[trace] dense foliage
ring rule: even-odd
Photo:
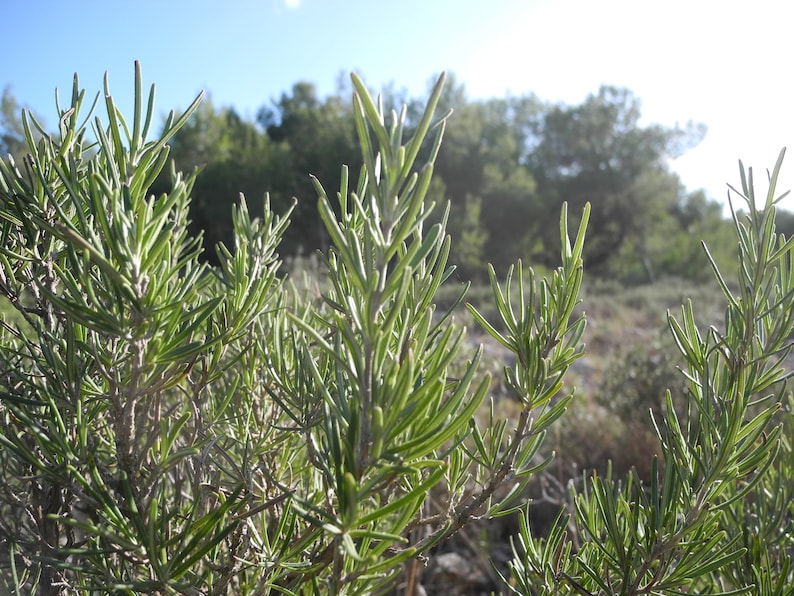
[[[552,267],[560,251],[555,221],[564,201],[578,214],[587,201],[594,206],[586,261],[590,272],[637,283],[677,274],[702,281],[709,271],[699,258],[699,238],[708,240],[718,261],[724,264],[734,257],[733,249],[722,240],[731,233],[719,203],[706,199],[701,191],[688,192],[670,169],[668,162],[699,142],[706,129],[693,123],[684,128],[640,125],[640,101],[628,90],[605,86],[576,106],[549,104],[532,95],[501,99],[469,100],[462,85],[451,80],[439,99],[441,109],[455,108],[448,121],[445,149],[438,157],[428,198],[440,204],[450,202],[449,230],[453,239],[451,255],[463,279],[485,279],[487,262],[503,275],[518,254],[530,262]],[[328,248],[329,238],[312,205],[313,188],[309,176],[314,175],[336,189],[340,173],[331,163],[344,162],[355,172],[361,165],[348,87],[323,99],[311,83],[302,82],[259,111],[256,122],[244,121],[232,108],[216,108],[207,101],[172,141],[172,155],[181,171],[204,167],[194,184],[191,211],[194,233],[202,229],[211,243],[232,241],[231,208],[241,191],[250,197],[269,192],[275,210],[287,209],[294,196],[299,199],[292,225],[285,233],[281,249],[286,255]],[[423,101],[398,97],[387,89],[383,105],[399,109],[399,98],[407,102],[405,130],[415,128],[423,109]],[[334,209],[339,210],[335,197],[330,197]]]
[[[670,131],[645,130],[635,145],[636,110],[610,112],[604,105],[626,100],[626,94],[606,89],[577,109],[554,108],[539,120],[558,137],[531,154],[561,152],[569,160],[540,185],[530,159],[502,178],[488,170],[487,145],[480,146],[483,178],[552,195],[557,183],[578,203],[576,233],[569,237],[567,205],[562,203],[557,237],[526,250],[555,268],[543,279],[520,263],[488,268],[493,311],[469,305],[470,317],[509,355],[500,385],[518,409],[515,417],[500,418],[489,375],[481,373],[482,347],[462,359],[467,332],[453,316],[466,288],[445,308],[437,308],[439,289],[451,280],[451,210],[434,201],[444,184],[432,182],[442,163],[441,141],[450,117],[435,112],[460,94],[439,79],[421,111],[416,105],[390,112],[352,76],[354,144],[334,119],[342,104],[314,101],[308,86],[280,103],[294,118],[261,113],[267,139],[227,110],[223,123],[197,99],[181,117],[173,114],[152,141],[154,88],[146,103],[137,66],[135,109],[128,124],[104,84],[105,121],[87,114],[76,77],[69,106],[58,106],[59,131],[51,135],[29,114],[23,120],[24,156],[0,161],[0,292],[15,317],[4,317],[0,329],[0,584],[9,593],[356,594],[392,590],[402,569],[478,520],[499,517],[523,508],[525,489],[552,461],[543,441],[574,401],[567,374],[583,353],[584,314],[577,308],[584,270],[585,232],[603,197],[634,196],[630,153],[670,151]],[[653,411],[663,458],[651,462],[647,483],[636,473],[587,477],[546,534],[533,536],[531,508],[522,521],[503,589],[519,593],[638,594],[707,593],[788,594],[793,583],[792,402],[784,368],[794,324],[793,240],[775,233],[777,162],[764,203],[755,200],[752,176],[741,175],[746,211],[733,213],[739,256],[732,261],[737,284],[725,280],[715,259],[707,259],[728,304],[722,326],[701,330],[690,301],[668,322],[685,367],[684,395],[668,395]],[[318,199],[314,213],[325,285],[318,291],[300,289],[281,274],[277,250],[304,204],[289,203],[279,215],[268,197],[255,219],[242,196],[231,214],[231,241],[217,245],[212,265],[201,257],[205,239],[191,233],[188,216],[198,174],[164,173],[173,144],[212,162],[236,165],[241,187],[260,150],[263,172],[282,173],[268,158],[308,165],[323,156],[311,142],[323,135],[357,151],[358,176],[348,166],[309,180]],[[580,151],[570,122],[613,122],[624,138],[619,162]],[[486,196],[472,194],[457,221],[487,247],[475,213]],[[610,170],[596,196],[583,191],[584,172]],[[642,214],[608,254],[638,245]],[[212,179],[232,188],[239,179],[221,168]],[[666,176],[659,154],[643,175]],[[593,242],[604,251],[614,241],[595,228]],[[641,268],[659,268],[648,243]],[[618,261],[594,259],[593,267],[617,267]],[[553,241],[559,253],[555,264],[547,254]]]
[[[731,290],[713,260],[713,271],[728,303],[722,328],[699,329],[691,300],[683,305],[678,315],[668,314],[670,332],[684,362],[685,389],[675,397],[669,390],[651,414],[662,448],[662,461],[653,460],[649,482],[644,486],[635,470],[622,479],[594,476],[581,491],[573,490],[570,514],[562,512],[544,540],[531,537],[529,516],[522,520],[520,537],[511,568],[517,593],[642,594],[706,593],[711,594],[791,594],[794,578],[794,498],[793,397],[785,382],[791,373],[782,366],[790,352],[794,320],[794,239],[775,234],[775,187],[784,152],[770,175],[768,194],[759,210],[751,172],[741,171],[742,191],[735,193],[746,201],[748,212],[733,217],[739,240],[738,291]]]
[[[60,133],[34,140],[35,119],[24,118],[29,153],[19,169],[11,158],[2,167],[3,294],[27,325],[2,327],[2,533],[6,586],[49,593],[78,590],[218,593],[262,590],[363,592],[388,584],[403,561],[419,556],[484,512],[492,516],[509,507],[510,499],[491,500],[504,482],[515,483],[514,495],[538,465],[534,460],[547,426],[561,414],[568,398],[554,402],[562,374],[581,351],[582,320],[570,320],[582,274],[583,224],[572,247],[563,249],[564,267],[516,307],[505,307],[511,345],[522,357],[510,382],[525,404],[519,425],[507,435],[505,425],[478,429],[470,425],[489,388],[489,377],[477,377],[479,354],[463,366],[460,379],[450,375],[465,332],[434,307],[435,292],[452,271],[447,264],[450,242],[443,223],[427,223],[433,207],[425,202],[445,122],[432,117],[444,83],[440,80],[410,139],[403,141],[403,120],[395,116],[389,128],[361,82],[354,78],[356,124],[364,164],[354,190],[343,167],[336,215],[319,180],[319,216],[334,247],[323,257],[330,287],[320,301],[293,293],[277,276],[276,248],[289,220],[275,215],[265,201],[263,220],[251,220],[244,200],[234,212],[234,247],[218,246],[216,268],[200,263],[201,240],[188,235],[188,207],[193,177],[172,173],[169,193],[155,197],[149,189],[167,162],[168,142],[197,107],[168,122],[160,136],[148,142],[153,106],[145,103],[138,70],[134,119],[127,125],[105,84],[106,124],[93,120],[91,141],[83,123],[83,94],[76,81],[69,108],[60,110]],[[431,487],[447,495],[443,511],[424,507]],[[536,300],[551,293],[557,304],[536,319]],[[419,169],[415,167],[427,133],[435,136]],[[540,419],[529,415],[537,407],[547,411]]]

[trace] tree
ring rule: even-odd
[[[288,192],[279,190],[289,188],[291,163],[287,148],[281,144],[270,141],[254,122],[244,121],[233,108],[215,108],[209,98],[199,106],[194,114],[174,136],[170,143],[170,155],[178,171],[199,171],[192,188],[193,199],[190,205],[191,224],[190,229],[193,234],[203,233],[208,247],[222,243],[231,247],[234,237],[232,214],[241,194],[259,198],[272,188],[271,200],[274,209],[287,210],[291,205],[292,197]],[[162,174],[155,187],[156,193],[167,192],[171,184],[170,175]],[[211,251],[203,256],[217,265],[216,255]],[[251,205],[253,216],[262,216],[261,208]]]
[[[314,176],[336,187],[341,181],[339,171],[329,163],[328,156],[333,154],[337,161],[346,164],[352,172],[358,172],[362,164],[357,145],[353,116],[347,102],[334,95],[322,99],[318,97],[315,86],[311,83],[301,82],[293,86],[291,95],[284,94],[270,106],[261,107],[256,118],[266,132],[269,139],[283,148],[286,153],[286,166],[290,174],[283,187],[270,187],[275,194],[299,198],[296,210],[294,236],[288,235],[285,241],[287,247],[307,249],[327,248],[328,240],[311,199],[315,193],[310,176]]]
[[[776,228],[788,237],[794,236],[794,212],[780,208],[777,212]]]
[[[5,156],[9,154],[18,158],[26,151],[27,145],[20,115],[22,108],[12,93],[10,86],[6,86],[0,98],[0,155]]]
[[[667,271],[677,262],[687,266],[693,261],[670,259],[661,244],[672,236],[692,243],[676,212],[687,196],[678,178],[667,169],[666,158],[684,151],[702,132],[696,128],[639,127],[639,102],[628,91],[606,87],[579,106],[548,106],[532,95],[473,101],[467,99],[464,87],[452,78],[439,100],[440,110],[452,110],[447,131],[446,151],[440,154],[427,202],[450,205],[449,229],[453,238],[452,257],[466,278],[483,279],[487,261],[503,274],[518,254],[548,266],[558,250],[553,217],[565,199],[581,206],[591,199],[597,207],[588,259],[598,272],[632,281],[651,280]],[[236,199],[236,188],[255,196],[269,190],[273,206],[284,208],[297,196],[294,224],[284,233],[283,250],[293,253],[327,247],[328,238],[312,205],[310,172],[336,186],[340,181],[339,173],[327,165],[327,155],[334,155],[356,173],[363,164],[356,148],[353,114],[341,95],[347,91],[341,84],[336,94],[321,99],[312,83],[301,82],[259,111],[256,123],[242,121],[231,108],[216,110],[208,103],[174,140],[172,153],[179,168],[204,167],[194,186],[193,230],[204,229],[210,243],[231,241],[231,206]],[[402,116],[397,102],[406,95],[391,86],[379,100],[385,113],[400,117],[405,134],[411,134],[422,117],[423,101],[411,100]],[[420,148],[420,156],[429,154],[431,146]],[[700,250],[695,245],[677,253]]]
[[[450,216],[450,230],[454,230],[455,234],[454,250],[453,254],[456,265],[461,269],[468,278],[478,278],[478,272],[486,271],[485,254],[485,246],[488,239],[488,233],[482,223],[482,200],[467,193],[462,205],[458,204]]]
[[[534,96],[473,102],[467,100],[462,86],[456,88],[454,81],[441,104],[455,105],[446,134],[446,150],[439,157],[437,172],[444,183],[445,199],[451,201],[453,248],[453,257],[457,263],[472,264],[483,261],[493,263],[497,271],[505,272],[517,255],[527,254],[527,220],[536,189],[535,179],[525,166],[526,148],[530,144],[531,122],[539,113],[541,105]],[[480,230],[476,232],[477,236],[485,239],[481,255],[471,260],[471,246],[465,245],[462,238],[463,230],[456,227],[466,221],[469,235],[472,231],[471,208],[479,203]],[[484,269],[470,266],[463,269],[463,274],[468,277],[482,277]]]
[[[556,106],[548,110],[540,121],[537,133],[539,141],[529,156],[530,170],[542,189],[533,207],[533,220],[537,223],[533,233],[544,239],[542,249],[547,256],[553,254],[553,236],[548,235],[548,214],[564,200],[577,207],[589,201],[593,206],[592,234],[586,258],[593,271],[603,270],[612,256],[616,254],[627,241],[640,239],[653,226],[655,215],[672,209],[678,200],[678,186],[665,161],[700,141],[705,129],[701,126],[691,125],[684,129],[671,129],[659,126],[640,127],[640,102],[628,90],[605,86],[596,95],[591,95],[579,106]]]
[[[651,230],[654,254],[653,258],[661,275],[677,275],[697,281],[708,281],[711,276],[711,267],[701,256],[703,242],[708,246],[711,257],[730,282],[735,282],[735,272],[733,266],[738,256],[737,242],[731,221],[723,217],[723,205],[714,200],[708,199],[703,191],[696,191],[686,194],[682,198],[672,211],[672,215],[675,225],[669,226],[654,226]],[[664,239],[665,229],[669,230],[669,235]]]

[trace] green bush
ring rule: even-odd
[[[501,284],[490,270],[494,317],[470,306],[470,316],[511,355],[501,387],[519,404],[515,419],[500,419],[496,407],[483,407],[491,379],[479,373],[482,348],[461,362],[466,332],[451,316],[464,291],[438,309],[437,294],[452,274],[446,213],[425,200],[446,121],[433,115],[445,80],[437,81],[424,112],[408,123],[406,110],[388,115],[353,75],[355,122],[364,165],[355,182],[343,166],[339,192],[331,196],[317,179],[318,213],[332,244],[317,264],[322,284],[292,283],[281,274],[277,248],[291,214],[274,215],[265,198],[263,218],[251,219],[244,198],[234,212],[234,247],[218,246],[216,267],[199,260],[203,241],[188,234],[188,208],[194,176],[171,172],[170,191],[155,197],[149,189],[168,163],[169,141],[198,105],[200,98],[151,140],[154,87],[145,103],[140,71],[136,64],[134,114],[129,125],[117,109],[105,80],[106,123],[83,112],[84,95],[76,79],[69,106],[58,109],[59,132],[51,136],[31,116],[22,116],[29,151],[23,162],[0,161],[0,292],[16,314],[0,324],[0,580],[8,593],[359,594],[393,590],[399,572],[478,519],[505,515],[521,507],[524,487],[550,463],[541,443],[573,398],[563,383],[569,367],[582,353],[583,316],[577,307],[588,205],[574,239],[569,239],[565,208],[561,217],[561,266],[541,280],[519,262]],[[736,223],[741,239],[740,294],[728,296],[725,331],[698,332],[690,304],[670,326],[688,365],[687,416],[668,406],[657,423],[666,465],[654,464],[649,487],[596,476],[575,499],[575,520],[560,516],[546,538],[532,538],[524,518],[507,587],[522,593],[653,593],[743,591],[782,593],[791,583],[791,422],[781,367],[794,317],[790,253],[792,243],[775,237],[773,190],[761,213],[748,189],[749,217]]]
[[[244,199],[234,213],[234,247],[217,246],[218,267],[200,263],[201,239],[188,236],[187,208],[194,176],[172,172],[170,192],[156,197],[148,191],[168,162],[168,141],[197,107],[199,99],[179,119],[170,116],[161,134],[150,140],[154,93],[145,101],[138,67],[134,115],[129,125],[118,111],[105,81],[106,124],[83,113],[84,93],[75,82],[70,105],[58,110],[60,130],[50,137],[29,115],[24,117],[29,153],[21,165],[8,158],[0,170],[0,288],[27,327],[4,321],[0,346],[0,535],[3,589],[15,593],[371,593],[391,586],[403,563],[421,556],[478,517],[507,513],[530,476],[543,465],[535,460],[546,429],[563,411],[569,397],[557,397],[566,368],[580,355],[584,320],[571,317],[581,280],[584,223],[570,246],[563,213],[563,265],[548,280],[537,281],[519,265],[515,271],[522,294],[515,303],[493,282],[500,315],[498,339],[518,356],[507,382],[523,406],[517,424],[496,421],[480,429],[473,418],[490,389],[488,376],[477,375],[481,349],[466,363],[457,360],[466,331],[434,307],[436,291],[451,274],[445,212],[434,225],[426,224],[434,207],[425,201],[445,123],[433,116],[444,82],[439,80],[408,141],[403,141],[406,111],[387,120],[356,76],[354,107],[364,166],[354,185],[343,167],[336,211],[318,180],[319,213],[334,246],[322,259],[323,290],[282,280],[276,249],[290,214],[274,215],[265,200],[264,219],[251,220]],[[429,491],[445,499],[441,507],[428,508]]]
[[[652,405],[660,382],[641,354],[632,357],[640,366],[638,377],[627,384],[606,384],[605,400],[613,397],[614,415],[637,419],[631,408],[651,408],[663,461],[652,460],[649,480],[644,485],[635,469],[620,481],[609,470],[586,481],[582,490],[571,490],[570,514],[563,510],[544,537],[532,536],[529,516],[523,516],[511,566],[512,591],[523,594],[791,594],[794,583],[794,502],[792,432],[794,428],[794,400],[785,382],[790,374],[782,365],[791,351],[790,339],[794,323],[794,238],[775,235],[776,183],[783,157],[783,151],[769,179],[769,190],[762,210],[758,210],[752,176],[741,167],[742,197],[749,212],[733,216],[738,238],[737,291],[732,291],[712,259],[712,268],[727,303],[723,325],[699,329],[691,301],[687,301],[677,317],[667,314],[671,335],[683,359],[684,395],[666,394],[663,402]]]

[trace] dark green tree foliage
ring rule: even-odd
[[[0,156],[4,157],[9,154],[16,156],[20,156],[24,151],[27,146],[21,120],[19,116],[22,108],[13,94],[10,87],[6,86],[3,90],[0,100]]]
[[[672,209],[673,225],[668,224],[671,233],[664,242],[659,234],[665,231],[658,228],[654,230],[653,247],[658,269],[665,274],[677,274],[700,282],[710,278],[710,268],[704,267],[701,245],[694,239],[700,239],[708,246],[710,252],[719,266],[733,275],[731,266],[737,258],[737,243],[731,222],[723,217],[722,205],[707,198],[701,190],[689,194]]]
[[[362,166],[357,150],[352,113],[344,100],[337,96],[320,99],[311,83],[298,83],[293,87],[291,95],[283,94],[279,100],[260,109],[256,122],[245,120],[230,107],[216,108],[209,101],[202,105],[186,127],[182,129],[172,143],[172,154],[177,170],[202,169],[195,184],[191,209],[192,231],[204,231],[209,247],[221,242],[229,244],[233,235],[231,214],[241,192],[247,196],[260,197],[267,191],[275,208],[284,210],[292,204],[293,198],[299,199],[294,213],[295,225],[284,234],[283,249],[287,254],[327,247],[328,239],[314,207],[314,189],[309,175],[313,173],[334,184],[339,184],[339,172],[328,166],[328,156],[347,164],[356,172]],[[214,255],[206,252],[205,257],[214,262]],[[162,180],[163,191],[169,182]]]
[[[779,231],[787,236],[787,237],[794,236],[794,212],[783,210],[776,211],[776,226]]]
[[[233,237],[232,206],[236,204],[241,193],[247,196],[262,197],[271,181],[276,188],[280,179],[285,179],[289,168],[288,155],[281,145],[270,142],[254,123],[245,121],[231,108],[215,108],[209,99],[199,107],[194,115],[171,142],[171,156],[174,160],[177,171],[189,171],[200,167],[199,181],[193,189],[193,200],[190,207],[191,233],[203,232],[210,248],[220,242],[230,246]],[[162,175],[156,186],[157,192],[166,192],[172,183]],[[209,251],[204,256],[215,262],[214,252]],[[262,215],[261,210],[252,206],[253,215]],[[286,202],[278,204],[283,210],[290,203]]]
[[[279,145],[286,155],[286,163],[290,176],[278,181],[276,186],[269,185],[271,194],[286,201],[295,196],[298,200],[295,215],[296,227],[285,239],[285,248],[302,249],[328,248],[328,238],[317,215],[314,203],[315,192],[309,175],[328,182],[334,189],[341,181],[337,163],[345,163],[352,172],[358,172],[362,164],[359,154],[353,117],[348,96],[333,95],[321,100],[313,84],[302,82],[293,86],[291,95],[283,94],[277,102],[260,110],[256,119],[265,130],[270,141]]]
[[[453,257],[457,257],[456,262],[469,267],[463,272],[469,275],[476,274],[472,266],[479,263],[480,272],[484,273],[482,262],[492,262],[497,270],[504,271],[516,256],[527,253],[527,223],[532,202],[536,195],[536,182],[525,164],[526,151],[531,142],[531,126],[541,110],[541,103],[533,96],[472,102],[467,101],[462,88],[451,85],[446,100],[454,110],[446,136],[448,150],[439,156],[438,175],[444,182],[446,193],[445,198],[452,202],[451,234],[456,241],[453,247]],[[477,255],[468,236],[472,235],[471,222],[472,210],[480,210],[480,232],[481,254]],[[559,211],[559,204],[553,207]]]
[[[602,270],[627,241],[642,239],[659,216],[674,209],[678,201],[677,178],[667,169],[666,159],[677,155],[698,142],[704,133],[703,128],[691,126],[686,129],[672,129],[659,126],[641,127],[639,123],[641,113],[639,100],[626,89],[605,86],[578,106],[555,106],[545,113],[538,131],[538,144],[529,157],[532,172],[544,192],[535,205],[536,232],[543,238],[543,256],[547,259],[553,249],[554,238],[548,232],[550,207],[564,200],[577,207],[589,201],[593,206],[591,243],[586,258],[590,268]]]
[[[733,279],[733,269],[727,266],[736,259],[736,242],[731,223],[723,215],[723,210],[720,204],[707,198],[702,190],[687,194],[677,178],[665,172],[658,172],[654,175],[659,183],[657,189],[660,196],[678,196],[677,201],[671,205],[660,202],[654,204],[644,223],[644,233],[631,233],[618,251],[611,255],[600,271],[602,275],[606,274],[630,284],[653,282],[666,277],[678,277],[700,282],[709,279],[710,269],[706,261],[702,259],[702,242],[706,243],[717,263],[727,267],[729,279]]]
[[[700,260],[692,258],[700,252],[699,234],[707,240],[720,264],[736,252],[724,244],[729,224],[723,220],[720,207],[699,193],[687,193],[677,176],[671,172],[667,162],[698,142],[705,131],[697,126],[678,128],[640,125],[640,101],[628,90],[605,86],[579,105],[546,104],[533,95],[470,101],[463,86],[453,79],[438,102],[441,110],[454,109],[446,134],[446,151],[439,156],[428,200],[452,204],[448,223],[453,241],[451,256],[464,278],[484,277],[486,262],[502,273],[518,255],[545,266],[554,262],[559,250],[555,218],[565,200],[578,209],[588,201],[593,204],[592,241],[586,257],[592,270],[631,282],[642,282],[673,274],[701,280],[708,272]],[[336,93],[321,98],[312,84],[303,81],[258,111],[256,122],[243,120],[231,109],[205,105],[174,141],[172,152],[178,170],[204,167],[196,181],[191,215],[194,231],[204,230],[210,245],[231,240],[231,208],[241,191],[250,196],[260,196],[268,189],[275,209],[284,209],[297,197],[293,226],[285,233],[283,248],[286,254],[327,248],[328,237],[313,207],[310,173],[336,187],[341,175],[327,164],[344,162],[354,174],[361,168],[347,88],[341,85]],[[404,120],[407,133],[419,122],[424,103],[409,99]],[[388,86],[381,101],[387,115],[408,98]],[[329,197],[333,208],[338,211],[336,196]]]

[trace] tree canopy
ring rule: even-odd
[[[427,200],[450,205],[449,227],[453,241],[452,258],[462,278],[483,279],[489,262],[501,273],[518,257],[539,265],[551,265],[559,251],[556,217],[564,200],[575,214],[588,202],[592,205],[590,241],[584,260],[592,273],[638,282],[670,275],[698,278],[707,273],[704,265],[693,266],[692,256],[701,250],[695,230],[715,248],[716,258],[725,262],[734,249],[723,240],[728,222],[722,217],[722,206],[698,190],[688,191],[670,167],[670,160],[697,145],[706,133],[703,124],[670,127],[642,123],[641,102],[630,90],[605,85],[576,105],[546,102],[533,94],[485,99],[469,99],[464,86],[452,76],[438,103],[441,110],[452,109],[445,135],[445,150],[439,154]],[[345,86],[327,96],[321,97],[313,83],[302,81],[277,98],[263,104],[254,119],[244,119],[232,107],[218,107],[208,98],[170,143],[176,171],[202,168],[195,182],[190,217],[193,232],[204,232],[209,245],[232,240],[232,208],[241,193],[254,198],[269,193],[274,209],[285,209],[297,198],[297,206],[281,247],[286,253],[305,254],[327,247],[329,239],[316,213],[312,176],[336,185],[341,174],[327,164],[345,163],[355,177],[362,164],[356,145],[356,129]],[[4,91],[0,116],[0,151],[13,154],[22,151],[17,102],[8,88]],[[403,125],[408,131],[417,121],[424,101],[386,87],[381,94],[385,107],[407,104]],[[169,182],[164,175],[155,190],[167,188]],[[214,259],[214,253],[208,250],[204,258]],[[333,208],[338,209],[335,197],[330,197]]]
[[[9,154],[13,156],[17,156],[22,153],[26,145],[20,112],[22,108],[13,94],[10,86],[6,86],[3,90],[0,100],[0,155],[5,156]]]

